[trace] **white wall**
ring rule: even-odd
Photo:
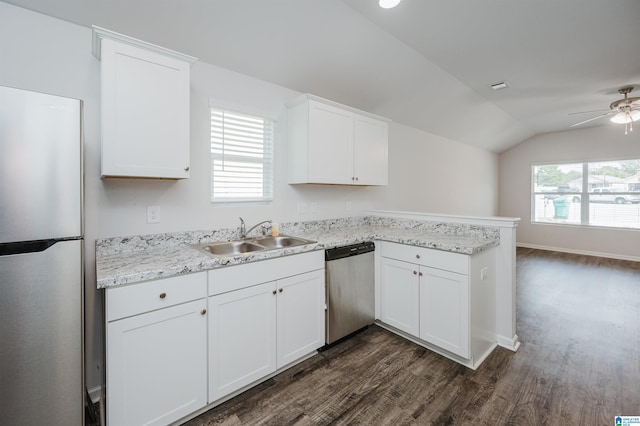
[[[499,212],[501,216],[522,217],[517,233],[517,244],[550,248],[579,253],[604,255],[605,256],[640,260],[640,230],[630,230],[537,224],[531,224],[531,165],[535,163],[622,159],[629,158],[640,158],[640,130],[625,136],[623,126],[610,124],[605,126],[557,132],[534,137],[500,154],[499,159],[500,182],[499,191]]]
[[[286,182],[286,118],[284,103],[298,96],[297,92],[198,61],[192,68],[191,100],[191,179],[178,181],[119,179],[100,179],[99,92],[99,62],[91,53],[91,30],[0,2],[0,84],[82,99],[85,103],[85,130],[86,344],[87,387],[100,385],[103,365],[102,293],[95,290],[95,238],[238,226],[238,216],[243,216],[249,225],[268,218],[280,221],[309,220],[361,214],[371,208],[485,216],[496,214],[497,186],[497,155],[394,123],[390,126],[390,186],[382,188],[309,185],[290,186]],[[248,207],[215,207],[209,201],[209,116],[208,107],[210,97],[224,103],[268,113],[277,119],[275,200],[272,205]],[[161,224],[146,224],[146,208],[149,204],[161,206]],[[296,212],[299,203],[317,203],[317,213],[300,215]],[[346,210],[347,200],[353,209]]]
[[[390,128],[389,186],[375,189],[374,193],[379,202],[378,207],[382,209],[476,216],[493,216],[497,214],[498,200],[496,189],[498,182],[498,156],[494,153],[424,132],[415,128],[393,123]]]

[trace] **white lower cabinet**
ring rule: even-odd
[[[271,282],[215,296],[209,297],[209,336],[210,358],[209,381],[209,403],[214,401],[263,377],[276,370],[276,307],[275,282]]]
[[[471,368],[476,368],[496,345],[495,298],[495,250],[491,249],[472,256],[380,241],[377,245],[378,266],[377,291],[380,299],[377,305],[377,317],[380,322],[404,333],[431,348]]]
[[[108,425],[165,425],[177,420],[205,406],[207,402],[207,325],[206,274],[202,273],[139,284],[130,286],[107,289],[107,328],[106,332],[107,370],[106,396]]]
[[[210,313],[209,321],[210,375],[209,402],[213,402],[266,376],[280,368],[316,350],[324,344],[324,272],[319,270],[210,297],[209,303]]]
[[[277,368],[281,368],[323,346],[325,342],[325,280],[324,269],[290,277],[277,281]]]
[[[469,358],[469,287],[468,276],[456,273],[420,266],[419,270],[420,286],[420,317],[419,338],[429,342],[464,358]]]
[[[468,276],[423,266],[382,256],[380,263],[380,309],[380,320],[385,323],[412,336],[417,337],[468,359],[469,354],[468,299]]]
[[[324,252],[314,252],[209,271],[209,389],[208,402],[212,403],[267,376],[299,359],[312,353],[324,344],[325,336],[324,310],[325,306],[324,273]]]
[[[419,306],[420,302],[419,295],[419,282],[416,265],[384,257],[380,261],[380,271],[381,275],[380,286],[380,304],[381,310],[379,319],[387,324],[414,336],[418,336],[420,323]]]

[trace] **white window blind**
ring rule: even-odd
[[[260,117],[215,108],[211,108],[211,166],[212,170],[211,191],[211,202],[254,202],[271,201],[273,197],[273,155],[274,121]]]

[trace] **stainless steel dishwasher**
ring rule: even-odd
[[[326,320],[326,343],[330,344],[374,322],[374,253],[375,247],[373,242],[363,242],[363,243],[327,249],[325,253],[327,305]]]

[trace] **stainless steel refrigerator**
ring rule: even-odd
[[[82,101],[0,86],[0,425],[80,425],[84,424],[83,307],[83,234]]]

